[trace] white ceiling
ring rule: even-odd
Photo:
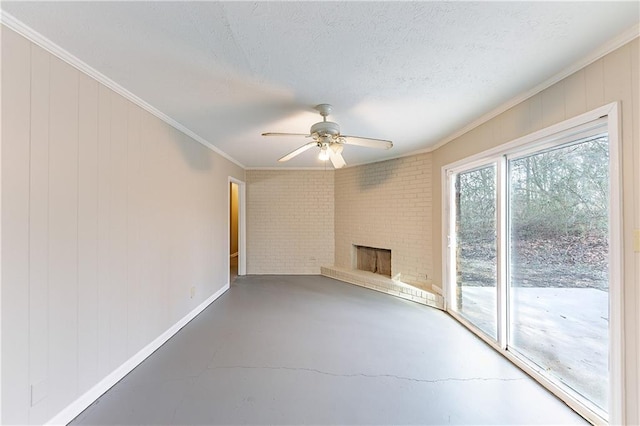
[[[2,9],[248,167],[322,167],[313,149],[282,165],[276,159],[307,141],[303,138],[264,138],[260,134],[265,131],[307,133],[311,125],[320,119],[312,106],[321,103],[331,103],[335,109],[330,119],[339,123],[344,134],[394,140],[394,149],[381,151],[354,146],[346,147],[343,154],[348,164],[358,164],[390,158],[429,148],[495,108],[547,80],[639,22],[640,2],[178,2],[1,2]]]

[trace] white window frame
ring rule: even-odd
[[[446,311],[476,334],[497,351],[539,382],[573,409],[594,424],[607,424],[603,413],[583,402],[583,398],[559,386],[548,378],[534,365],[523,360],[507,349],[508,324],[507,293],[507,260],[504,255],[498,255],[498,292],[497,296],[498,312],[498,341],[492,339],[452,309],[455,296],[451,291],[455,283],[455,255],[452,251],[455,246],[455,235],[452,229],[455,220],[454,213],[450,207],[452,188],[450,176],[460,171],[472,169],[495,163],[497,167],[497,194],[498,253],[505,253],[507,236],[506,175],[507,158],[517,157],[561,143],[563,139],[571,138],[604,121],[609,140],[610,203],[609,220],[609,399],[608,422],[612,424],[625,424],[624,387],[624,357],[623,324],[624,312],[623,295],[622,198],[620,149],[621,151],[619,103],[614,102],[456,162],[443,166],[441,170],[442,194],[442,251],[443,291]]]

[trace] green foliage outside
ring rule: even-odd
[[[607,136],[602,136],[509,161],[508,209],[511,256],[510,268],[512,285],[543,287],[589,287],[607,290],[609,172]],[[491,166],[458,174],[456,180],[458,242],[459,248],[459,285],[495,285],[496,191],[496,169]]]

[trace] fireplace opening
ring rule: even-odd
[[[358,270],[368,271],[385,276],[389,278],[391,277],[391,250],[387,249],[375,248],[363,246],[356,246],[356,266]]]

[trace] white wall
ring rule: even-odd
[[[622,177],[624,260],[624,342],[626,357],[625,369],[626,387],[626,420],[628,424],[640,424],[640,394],[639,390],[640,374],[640,252],[634,252],[633,243],[634,229],[640,229],[640,69],[638,65],[640,42],[637,38],[532,97],[439,148],[433,152],[433,185],[434,207],[433,229],[438,231],[434,233],[433,243],[435,283],[440,285],[442,278],[442,244],[440,230],[442,226],[441,209],[442,205],[441,168],[445,165],[507,142],[612,102],[621,101]]]
[[[228,231],[228,175],[244,181],[244,170],[3,26],[2,31],[2,127],[1,131],[2,259],[1,271],[2,379],[2,424],[39,423],[47,421],[227,283],[229,242]],[[196,286],[195,298],[190,297],[191,286]]]
[[[320,274],[320,266],[332,264],[334,259],[334,170],[248,170],[246,173],[247,199],[247,274]]]

